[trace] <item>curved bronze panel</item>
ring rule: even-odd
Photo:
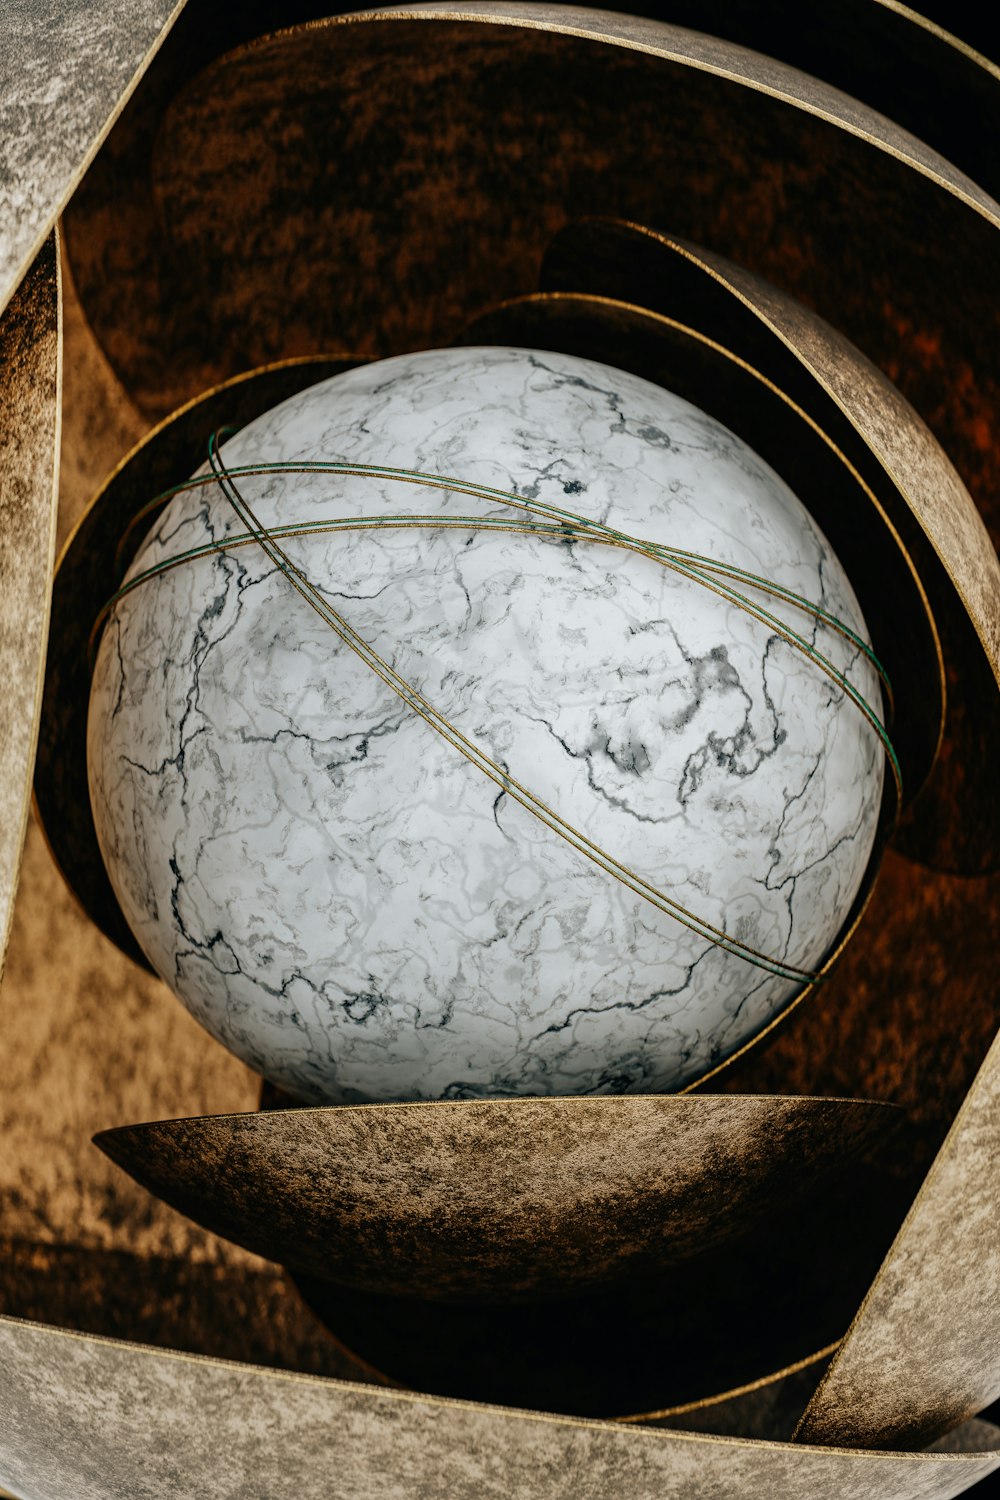
[[[665,1410],[618,1419],[626,1422],[696,1432],[779,1441],[789,1440],[802,1413],[829,1363],[835,1345],[807,1357],[786,1368],[736,1389],[724,1392],[700,1402],[689,1402]]]
[[[95,1144],[151,1191],[218,1234],[300,1272],[372,1291],[440,1300],[509,1300],[576,1293],[641,1275],[657,1275],[672,1264],[740,1237],[757,1220],[778,1215],[823,1177],[873,1146],[894,1122],[892,1107],[850,1101],[726,1096],[645,1096],[493,1100],[288,1110],[121,1127],[99,1134]]]
[[[3,684],[3,703],[0,721],[0,970],[2,974],[26,826],[49,622],[49,598],[57,503],[61,340],[58,253],[55,236],[51,236],[0,319],[0,637],[0,680]]]
[[[606,1418],[685,1405],[752,1383],[840,1340],[903,1214],[910,1196],[882,1172],[857,1159],[840,1178],[828,1177],[815,1195],[775,1200],[770,1216],[750,1225],[741,1236],[651,1275],[638,1275],[603,1289],[551,1298],[544,1303],[440,1302],[347,1288],[295,1273],[294,1280],[309,1306],[343,1347],[390,1380],[428,1393]]]
[[[88,315],[129,390],[146,409],[163,412],[213,378],[278,355],[340,345],[379,354],[448,341],[463,321],[489,301],[534,291],[538,260],[551,233],[582,213],[614,213],[670,227],[744,263],[820,309],[898,378],[985,504],[996,464],[982,427],[1000,394],[992,305],[997,219],[988,199],[912,139],[836,91],[739,49],[645,20],[567,11],[426,12],[411,6],[401,12],[335,20],[265,40],[212,67],[177,98],[161,128],[151,178],[145,161],[120,211],[113,176],[78,198],[68,219],[69,246]]]
[[[958,1452],[913,1454],[873,1454],[640,1429],[474,1405],[271,1371],[70,1334],[40,1325],[0,1319],[0,1401],[7,1416],[0,1439],[0,1482],[21,1494],[45,1494],[48,1500],[164,1500],[165,1495],[224,1500],[242,1492],[266,1500],[328,1500],[333,1477],[339,1500],[404,1500],[504,1500],[526,1493],[547,1500],[605,1500],[609,1493],[650,1500],[675,1492],[690,1500],[718,1500],[737,1493],[745,1500],[773,1500],[774,1495],[809,1495],[811,1500],[949,1500],[1000,1466],[1000,1432],[979,1422],[960,1432]]]
[[[295,392],[357,363],[347,356],[317,356],[252,371],[198,397],[153,430],[121,461],[71,534],[58,561],[53,589],[51,640],[46,670],[35,776],[36,809],[53,857],[87,914],[120,949],[145,967],[149,967],[119,909],[97,848],[87,784],[86,759],[86,721],[89,690],[88,636],[97,613],[116,585],[116,551],[134,513],[165,488],[190,476],[203,460],[209,433],[224,424],[242,425]],[[148,528],[139,527],[129,539],[132,551],[124,556],[125,567]]]
[[[6,6],[3,19],[3,48],[0,54],[0,138],[5,144],[0,166],[0,313],[4,309],[113,122],[181,8],[185,0],[133,0],[126,8],[112,0],[92,0],[85,6]]]
[[[801,1442],[830,1441],[846,1447],[895,1447],[928,1443],[1000,1397],[1000,1267],[996,1175],[1000,1136],[1000,1042],[997,1038],[845,1340],[807,1410],[796,1435]]]

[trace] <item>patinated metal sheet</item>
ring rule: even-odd
[[[1000,1249],[996,1167],[1000,1144],[1000,1041],[998,1037],[839,1352],[807,1410],[796,1437],[803,1442],[828,1441],[849,1447],[901,1447],[926,1444],[1000,1397]]]
[[[177,1500],[190,1496],[218,1500],[251,1493],[258,1500],[327,1500],[333,1483],[339,1500],[440,1500],[498,1500],[529,1493],[545,1500],[604,1500],[608,1494],[627,1494],[631,1500],[656,1500],[670,1492],[695,1500],[803,1494],[814,1500],[948,1500],[1000,1466],[1000,1432],[979,1423],[961,1434],[964,1452],[910,1454],[862,1453],[641,1429],[466,1404],[149,1350],[140,1346],[83,1337],[35,1324],[0,1320],[0,1401],[7,1417],[0,1439],[0,1482],[32,1500]]]
[[[957,175],[862,107],[775,63],[650,22],[590,13],[572,35],[572,12],[537,10],[521,25],[512,13],[439,19],[409,7],[394,18],[336,20],[267,40],[207,69],[167,110],[148,166],[154,127],[145,121],[147,147],[124,197],[117,174],[95,175],[73,205],[67,232],[85,306],[128,390],[144,408],[161,414],[214,379],[283,354],[344,345],[375,354],[448,341],[464,319],[490,301],[534,290],[538,262],[551,232],[582,213],[614,213],[670,227],[739,260],[820,309],[898,379],[985,501],[997,467],[982,427],[1000,396],[992,302],[996,212]]]
[[[0,709],[0,973],[6,951],[27,818],[33,759],[37,736],[49,614],[49,599],[57,504],[60,360],[58,253],[54,238],[48,240],[0,321],[0,680],[3,684],[3,703]]]
[[[8,0],[2,12],[3,44],[0,53],[0,225],[0,312],[8,301],[113,122],[185,0],[163,0]]]
[[[104,1151],[153,1192],[212,1230],[290,1268],[368,1290],[446,1300],[495,1300],[566,1295],[641,1274],[654,1275],[674,1263],[738,1237],[757,1219],[774,1215],[835,1167],[870,1148],[893,1123],[892,1107],[847,1101],[730,1096],[696,1098],[654,1096],[490,1100],[292,1110],[118,1127],[95,1138]]]

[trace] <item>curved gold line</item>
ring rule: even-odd
[[[386,1402],[398,1401],[454,1411],[478,1410],[500,1418],[543,1425],[596,1431],[622,1437],[622,1426],[614,1421],[572,1417],[414,1392],[390,1387],[368,1387],[357,1383],[288,1370],[154,1346],[79,1331],[0,1314],[0,1327],[39,1329],[46,1337],[113,1349],[126,1349],[132,1354],[181,1364],[237,1371],[243,1375],[292,1384],[305,1384],[349,1391],[355,1396],[366,1394]],[[1000,1449],[981,1451],[908,1453],[888,1450],[844,1449],[800,1443],[794,1451],[845,1460],[891,1464],[969,1465],[994,1469],[1000,1462]],[[650,1443],[670,1442],[703,1446],[763,1450],[789,1457],[789,1444],[768,1440],[746,1439],[652,1428],[642,1434]]]
[[[952,584],[981,643],[994,675],[1000,684],[1000,658],[996,657],[981,627],[978,612],[971,608],[963,587],[954,574],[950,559],[943,556],[919,509],[914,506],[910,490],[900,479],[893,468],[856,426],[851,412],[797,344],[791,341],[761,308],[710,263],[701,259],[696,251],[669,237],[630,221],[618,220],[646,236],[663,244],[689,261],[720,284],[770,330],[808,372],[849,421],[905,502],[911,515],[924,534]],[[963,491],[968,493],[959,475]],[[989,540],[984,527],[983,536]],[[968,501],[975,508],[970,496]]]
[[[236,49],[217,61],[224,65],[259,48],[294,35],[346,25],[408,21],[495,25],[573,37],[644,54],[687,67],[761,94],[820,119],[899,161],[949,193],[996,227],[1000,229],[1000,205],[944,157],[927,147],[928,154],[955,174],[953,180],[891,140],[887,132],[879,136],[852,121],[846,113],[837,114],[833,106],[843,101],[860,107],[870,120],[891,128],[900,138],[922,147],[919,138],[836,87],[742,45],[708,37],[740,58],[761,59],[790,80],[799,78],[815,85],[827,102],[828,107],[728,67],[671,47],[609,30],[598,30],[598,21],[620,26],[624,20],[639,21],[644,30],[667,26],[655,19],[594,10],[593,26],[571,24],[525,14],[528,7],[478,11],[460,6],[450,9],[420,0],[411,6],[358,12],[310,21],[276,31]],[[668,30],[701,38],[702,33],[671,25]],[[584,7],[566,6],[568,12],[580,14]]]
[[[990,59],[957,36],[898,0],[873,0],[873,3],[902,16],[916,25],[920,29],[934,36],[948,45],[1000,81],[1000,67]]]
[[[709,1409],[725,1401],[762,1389],[794,1374],[823,1359],[829,1358],[841,1345],[839,1340],[781,1369],[764,1375],[743,1385],[684,1404],[653,1411],[609,1417],[600,1419],[624,1427],[649,1423],[662,1419]],[[324,1331],[342,1354],[372,1375],[379,1386],[405,1392],[416,1392],[416,1387],[388,1374],[359,1353],[323,1322]],[[299,1287],[297,1277],[289,1272],[289,1278],[303,1303],[313,1316],[317,1314]],[[685,1429],[678,1429],[681,1434],[688,1435]]]
[[[613,1419],[622,1424],[632,1424],[648,1422],[708,1409],[721,1403],[763,1389],[805,1369],[809,1366],[831,1356],[840,1346],[842,1340],[838,1340],[821,1349],[783,1368],[742,1385],[727,1390],[715,1395],[660,1410],[625,1416]]]
[[[491,1109],[502,1112],[512,1107],[538,1106],[578,1109],[600,1107],[618,1108],[623,1102],[638,1109],[653,1108],[653,1104],[681,1105],[685,1109],[711,1101],[716,1108],[724,1111],[730,1100],[745,1107],[750,1102],[772,1110],[785,1105],[814,1106],[844,1105],[859,1111],[880,1110],[903,1113],[903,1107],[891,1101],[862,1099],[852,1097],[747,1093],[731,1093],[694,1096],[681,1092],[664,1094],[542,1095],[520,1095],[470,1099],[420,1100],[318,1105],[294,1105],[288,1108],[262,1109],[165,1119],[109,1128],[95,1133],[93,1140],[118,1134],[163,1129],[168,1134],[171,1127],[191,1126],[239,1120],[264,1122],[267,1127],[286,1116],[329,1114],[334,1115],[358,1111],[387,1113],[398,1111]]]

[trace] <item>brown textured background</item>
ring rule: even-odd
[[[187,1224],[106,1167],[86,1142],[91,1129],[125,1120],[255,1105],[254,1081],[201,1033],[159,986],[121,958],[81,919],[31,833],[7,977],[0,999],[4,1054],[0,1193],[7,1255],[0,1276],[0,1306],[68,1323],[334,1373],[351,1368],[276,1271]],[[911,1125],[898,1139],[890,1163],[903,1197],[920,1176],[982,1057],[997,1020],[993,980],[1000,893],[996,879],[933,876],[890,854],[863,932],[837,983],[718,1087],[882,1094],[910,1105]],[[851,307],[850,283],[870,278],[884,304],[867,346],[949,437],[983,503],[996,485],[987,421],[995,395],[988,372],[995,336],[981,312],[995,262],[970,228],[970,262],[949,299],[961,314],[959,333],[939,327],[934,265],[922,266],[924,305],[907,304],[890,248],[876,243],[873,261],[857,258],[824,284],[824,247],[840,228],[835,204],[820,230],[805,221],[810,192],[822,196],[824,172],[839,170],[836,153],[809,187],[810,152],[830,138],[816,121],[798,122],[786,165],[772,163],[754,176],[753,135],[768,107],[757,101],[747,111],[749,135],[722,155],[742,187],[734,197],[707,180],[692,223],[707,222],[725,250],[741,214],[755,225],[746,253],[806,298]],[[162,356],[179,393],[191,394],[220,358],[210,339],[226,334],[223,361],[254,362],[276,325],[241,324],[256,288],[234,318],[209,279],[198,307],[207,311],[208,346],[173,332],[171,303],[198,249],[211,276],[220,273],[213,246],[179,240],[168,250],[159,325],[131,297],[145,268],[113,243],[116,224],[109,205],[121,184],[98,169],[73,212],[74,257],[106,290],[90,288],[92,313],[146,333],[144,379]],[[145,425],[79,320],[74,334],[76,383],[68,388],[63,525],[97,475]],[[153,210],[141,172],[119,206],[134,228],[163,235],[162,205],[177,206],[167,173]],[[940,239],[929,188],[920,187],[916,209],[891,188],[883,205],[890,231],[929,208],[930,240]],[[871,217],[889,179],[878,171],[846,170],[847,194]],[[442,271],[419,261],[415,242],[397,242],[376,275],[418,262],[410,293]],[[620,118],[620,88],[634,94],[625,63],[603,78],[605,118]],[[543,213],[520,220],[526,266],[552,226]],[[532,175],[531,140],[499,165],[510,184]],[[446,171],[432,212],[455,204]],[[319,335],[295,321],[280,338],[311,341]],[[496,228],[489,244],[501,261],[514,252]],[[475,238],[469,227],[453,243],[458,265]],[[583,182],[602,162],[584,151],[577,170]],[[487,212],[485,195],[472,192],[472,215]],[[148,386],[144,400],[149,411],[165,398]],[[636,100],[636,130],[652,104]],[[600,206],[624,207],[613,188]],[[365,325],[371,310],[362,303],[354,311]]]

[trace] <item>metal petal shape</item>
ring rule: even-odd
[[[626,1097],[521,1099],[300,1109],[120,1127],[95,1137],[100,1148],[160,1197],[213,1230],[272,1260],[318,1277],[383,1292],[446,1300],[505,1300],[578,1291],[662,1268],[725,1242],[799,1197],[816,1178],[871,1146],[893,1122],[892,1107],[846,1101],[763,1097]]]
[[[996,380],[995,339],[982,310],[990,305],[995,206],[954,169],[877,115],[807,76],[733,46],[650,21],[558,7],[490,7],[371,13],[282,34],[212,66],[184,92],[163,123],[154,154],[155,180],[131,184],[128,216],[115,213],[115,173],[94,180],[67,220],[70,250],[87,312],[135,400],[160,414],[208,381],[277,355],[341,344],[375,354],[446,342],[464,319],[489,301],[534,290],[537,262],[552,231],[582,213],[617,213],[670,226],[747,264],[823,310],[898,378],[956,451],[959,468],[987,483],[990,458],[977,443]],[[941,285],[960,285],[962,297],[940,297]],[[937,349],[933,382],[926,367],[929,347]],[[954,380],[936,379],[942,361]]]
[[[0,682],[4,683],[0,728],[0,973],[6,949],[27,818],[49,618],[49,599],[57,499],[60,363],[58,252],[54,236],[49,238],[0,321],[0,647]]]
[[[0,55],[0,137],[5,143],[0,164],[0,313],[7,303],[117,115],[183,5],[185,0],[88,0],[87,5],[46,3],[4,8],[3,49]]]
[[[1000,1145],[1000,1037],[991,1050],[839,1352],[806,1411],[796,1437],[802,1442],[831,1441],[849,1447],[899,1447],[930,1442],[1000,1397],[1000,1261],[997,1232],[996,1164]]]
[[[252,1493],[256,1500],[327,1500],[335,1483],[338,1500],[438,1500],[498,1500],[529,1493],[544,1500],[605,1500],[610,1493],[651,1500],[673,1492],[691,1500],[718,1500],[737,1493],[745,1500],[773,1500],[774,1495],[809,1495],[811,1500],[949,1500],[1000,1466],[1000,1432],[979,1422],[960,1432],[958,1452],[876,1454],[634,1428],[447,1401],[174,1354],[5,1319],[0,1320],[0,1404],[6,1415],[0,1442],[0,1483],[33,1500],[227,1500]]]

